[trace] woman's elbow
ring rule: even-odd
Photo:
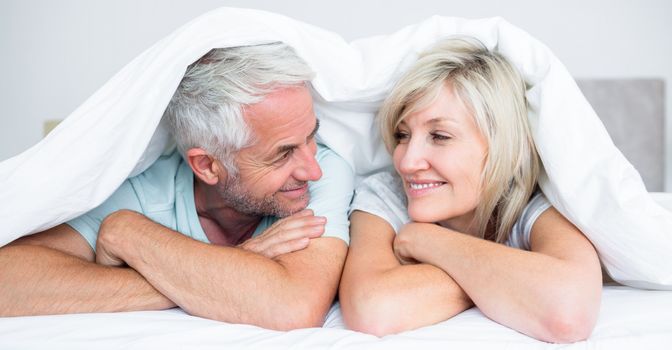
[[[544,341],[555,343],[571,343],[586,340],[591,334],[597,321],[601,303],[602,290],[601,275],[594,278],[579,280],[575,282],[566,282],[547,294],[546,305],[549,305],[541,321],[542,332]]]
[[[386,317],[383,312],[379,312],[379,308],[373,307],[367,312],[367,308],[357,311],[348,310],[347,308],[342,308],[343,318],[347,328],[359,332],[370,334],[378,337],[382,337],[391,334],[395,334],[405,330],[403,327],[400,327],[400,323],[389,317]]]
[[[582,310],[576,310],[572,311],[564,310],[560,310],[550,314],[544,321],[541,340],[553,343],[572,343],[585,340],[591,335],[595,325],[597,317],[597,312]]]
[[[362,291],[358,293],[341,293],[341,310],[344,321],[348,329],[381,337],[390,334],[398,333],[405,330],[402,320],[399,319],[398,315],[395,316],[393,310],[399,306],[391,305],[384,295],[375,295],[369,291]]]

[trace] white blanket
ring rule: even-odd
[[[529,84],[530,119],[536,143],[546,171],[540,182],[542,189],[553,205],[583,231],[597,248],[603,262],[614,279],[631,286],[672,289],[672,214],[659,207],[648,195],[638,174],[612,143],[600,121],[582,95],[570,75],[548,48],[519,29],[499,18],[479,20],[433,17],[417,25],[407,27],[391,35],[367,38],[348,43],[333,33],[278,15],[259,11],[223,8],[206,14],[192,21],[157,43],[127,65],[41,142],[27,151],[0,164],[0,246],[20,236],[46,229],[83,213],[104,201],[125,178],[148,167],[171,141],[167,131],[158,127],[163,112],[187,66],[212,48],[280,41],[292,45],[317,73],[313,83],[317,114],[321,119],[320,139],[350,162],[358,175],[362,176],[388,165],[390,161],[372,124],[374,114],[395,80],[416,58],[418,53],[442,37],[455,34],[471,35],[507,56],[519,69]]]

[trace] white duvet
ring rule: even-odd
[[[294,47],[318,75],[312,82],[318,115],[321,119],[320,139],[350,162],[358,175],[362,176],[388,165],[390,161],[372,124],[374,114],[394,81],[416,58],[417,53],[444,36],[456,34],[472,35],[508,57],[519,69],[530,86],[527,95],[531,108],[529,116],[535,139],[545,170],[540,182],[541,188],[553,205],[583,231],[595,245],[605,266],[614,279],[635,287],[672,289],[672,214],[656,204],[647,193],[639,175],[612,143],[603,126],[567,71],[548,48],[521,30],[499,18],[476,20],[434,17],[389,35],[365,38],[347,44],[339,35],[278,15],[260,11],[222,8],[206,14],[188,23],[144,52],[125,67],[76,110],[44,140],[27,151],[0,164],[0,246],[20,236],[46,229],[83,213],[104,201],[125,178],[148,167],[171,141],[168,133],[159,126],[162,114],[187,66],[212,48],[276,41],[283,41]]]

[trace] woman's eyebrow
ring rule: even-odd
[[[440,116],[429,119],[423,124],[429,124],[433,125],[436,124],[440,124],[448,122],[455,123],[456,121],[452,118],[445,116]]]

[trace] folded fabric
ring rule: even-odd
[[[600,121],[565,68],[546,46],[500,18],[473,20],[435,16],[419,24],[406,27],[391,35],[366,38],[347,43],[338,35],[280,15],[253,10],[223,8],[205,14],[188,23],[144,52],[125,67],[92,96],[41,142],[25,152],[0,164],[0,206],[0,246],[21,236],[43,230],[75,217],[100,204],[129,176],[145,170],[171,143],[170,134],[160,122],[163,112],[188,65],[213,48],[281,41],[293,46],[317,74],[312,84],[316,110],[322,126],[317,137],[350,162],[360,178],[391,164],[373,121],[374,114],[396,79],[417,58],[417,54],[443,37],[457,34],[473,36],[508,57],[524,76],[529,86],[530,118],[536,143],[545,169],[540,181],[541,188],[552,204],[586,234],[596,247],[607,270],[615,280],[634,287],[672,289],[672,214],[656,204],[646,191],[638,173],[614,146]]]

